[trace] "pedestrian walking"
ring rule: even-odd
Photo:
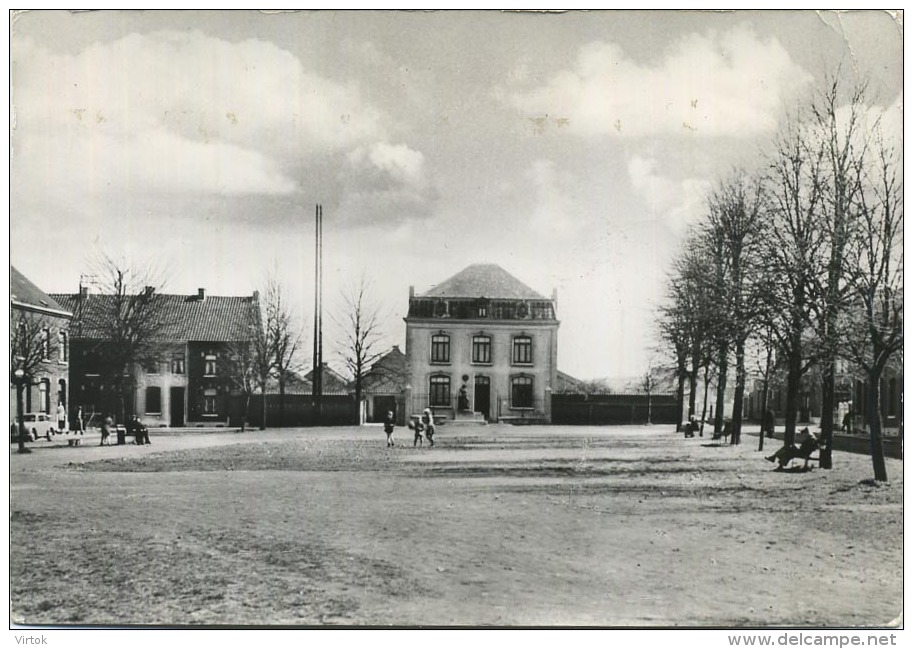
[[[114,426],[114,422],[111,416],[107,415],[103,420],[101,426],[101,440],[100,445],[110,445],[109,437],[111,428]]]
[[[57,431],[61,433],[65,432],[66,426],[66,411],[62,403],[58,401],[57,412],[57,420],[58,424]]]
[[[76,419],[74,423],[74,434],[77,433],[83,436],[84,432],[84,419],[83,410],[82,406],[78,406],[77,412]]]
[[[388,411],[384,420],[384,430],[386,434],[387,447],[392,447],[395,445],[393,439],[394,426],[395,424],[394,419],[394,415],[393,411]]]
[[[763,430],[761,434],[765,434],[769,438],[773,438],[775,426],[775,416],[774,411],[769,407],[764,413],[762,425]]]
[[[425,436],[433,448],[434,445],[433,437],[435,432],[435,427],[433,414],[429,408],[425,408],[422,415],[422,422],[425,432]]]

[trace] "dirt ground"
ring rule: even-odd
[[[10,576],[12,621],[31,625],[285,625],[719,627],[837,627],[889,625],[902,611],[902,461],[888,460],[889,484],[873,484],[870,457],[836,452],[834,470],[776,472],[757,450],[757,437],[745,436],[742,446],[711,446],[708,438],[685,439],[664,427],[470,427],[441,426],[435,448],[413,448],[406,430],[398,431],[397,448],[387,449],[378,427],[154,435],[151,446],[96,447],[36,442],[30,455],[10,454]]]

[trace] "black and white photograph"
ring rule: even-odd
[[[703,642],[700,646],[776,645],[893,646],[903,638],[903,10],[10,10],[9,11],[9,158],[10,352],[9,553],[10,643],[167,642],[163,630],[190,633],[189,647],[224,629],[280,634],[292,646],[307,646],[310,631],[370,630],[369,643],[386,631],[532,630],[605,631],[596,642]]]

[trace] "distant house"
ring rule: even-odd
[[[328,363],[323,363],[321,366],[322,395],[348,395],[350,391],[349,387],[349,383],[345,378],[328,366]],[[304,375],[303,380],[309,386],[313,386],[314,374],[313,369]]]
[[[391,350],[377,359],[365,373],[363,377],[363,395],[365,400],[366,420],[370,422],[381,422],[388,411],[392,411],[399,422],[403,420],[399,417],[400,413],[399,401],[401,401],[407,378],[407,358],[398,346],[394,346]]]
[[[497,265],[480,264],[470,266],[426,292],[418,295],[410,288],[408,314],[406,318],[407,406],[413,413],[430,406],[438,417],[455,417],[459,409],[459,392],[465,387],[469,410],[489,420],[524,419],[550,421],[551,395],[557,381],[557,337],[559,322],[556,318],[556,293],[550,299],[530,288]]]
[[[139,415],[149,426],[222,426],[241,422],[243,407],[236,383],[229,372],[231,358],[249,338],[253,327],[259,325],[259,300],[256,292],[251,296],[208,296],[202,287],[195,295],[157,294],[163,325],[154,337],[153,348],[133,369],[134,391],[127,405],[131,412]],[[96,325],[101,315],[109,312],[112,295],[94,294],[84,290],[77,294],[55,295],[57,301],[74,314],[70,370],[72,403],[83,406],[87,417],[117,411],[110,388],[102,382],[99,348],[106,344],[104,331]]]
[[[23,391],[23,413],[48,413],[54,417],[59,403],[75,415],[75,409],[69,407],[69,361],[71,350],[69,335],[72,312],[52,297],[45,293],[12,266],[10,266],[10,325],[11,347],[17,331],[25,327],[26,320],[42,328],[44,358],[30,376],[26,377],[29,383]],[[11,421],[19,415],[15,387],[11,385],[10,395]],[[11,374],[16,368],[16,350],[11,348]]]
[[[569,375],[559,370],[557,372],[554,393],[585,393],[587,390],[587,386],[584,382]]]

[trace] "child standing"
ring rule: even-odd
[[[422,433],[423,429],[423,425],[420,418],[416,418],[412,420],[410,425],[414,430],[414,439],[413,446],[423,446],[423,438]]]
[[[388,411],[385,418],[384,423],[384,430],[386,434],[387,442],[387,447],[393,447],[394,445],[393,437],[392,437],[394,430],[394,414],[392,411]]]
[[[432,447],[434,446],[433,436],[435,432],[434,418],[432,413],[428,407],[423,412],[421,421],[425,430],[425,435]]]

